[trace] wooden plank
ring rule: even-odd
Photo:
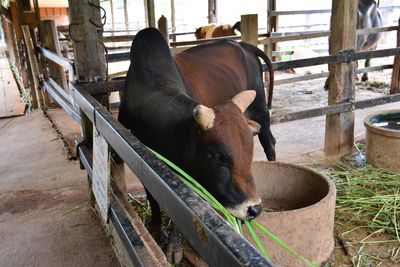
[[[30,65],[33,80],[32,83],[31,90],[33,102],[37,101],[37,108],[41,108],[45,105],[44,101],[43,92],[40,88],[39,81],[39,74],[40,74],[37,62],[34,48],[30,33],[29,28],[27,25],[23,25],[22,28],[24,39],[25,44],[28,54],[29,65]]]
[[[358,0],[352,1],[338,1],[332,0],[331,33],[329,45],[330,54],[335,54],[347,49],[355,49],[356,39],[356,29],[358,5]],[[354,140],[354,111],[347,112],[335,115],[327,115],[326,119],[325,136],[325,153],[328,155],[333,155],[346,154],[352,152]],[[328,105],[335,105],[347,100],[354,100],[355,95],[354,82],[354,62],[346,64],[342,63],[329,65],[330,76],[328,100]]]
[[[249,15],[241,15],[241,39],[242,41],[253,45],[256,46],[258,45],[258,15],[256,14],[251,14]]]
[[[41,23],[41,31],[40,38],[42,43],[44,47],[62,57],[60,45],[58,38],[56,26],[54,20],[42,20]],[[68,90],[68,86],[64,68],[58,64],[53,62],[49,62],[49,71],[50,71],[49,75],[59,84],[60,84],[63,89],[67,91]]]
[[[11,117],[24,115],[25,111],[25,105],[22,101],[16,82],[10,68],[9,62],[5,54],[5,50],[1,50],[0,53],[0,118],[7,118]]]
[[[400,92],[400,54],[397,54],[394,59],[392,75],[391,82],[390,94],[395,94]],[[397,31],[397,47],[400,47],[400,27]],[[400,18],[398,22],[399,24],[399,28],[400,26]]]

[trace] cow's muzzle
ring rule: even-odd
[[[262,207],[261,200],[258,196],[257,198],[249,200],[247,200],[244,202],[240,204],[233,207],[227,207],[228,211],[233,215],[238,218],[244,220],[251,220],[255,218],[259,215],[260,215],[262,211]]]

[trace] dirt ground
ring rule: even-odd
[[[104,233],[100,223],[94,212],[88,205],[87,180],[85,172],[81,171],[77,162],[67,160],[65,152],[50,123],[40,110],[22,117],[0,120],[0,266],[120,266],[114,255],[109,238]]]

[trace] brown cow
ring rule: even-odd
[[[237,22],[232,26],[229,24],[218,25],[214,23],[203,26],[196,29],[195,33],[196,39],[211,39],[209,38],[228,36],[236,35],[236,31],[240,32],[240,22]]]
[[[191,48],[173,58],[163,36],[155,29],[150,28],[140,31],[134,38],[131,49],[131,62],[122,94],[118,120],[146,145],[157,151],[182,168],[201,184],[238,218],[247,220],[255,218],[262,212],[261,200],[256,191],[251,171],[253,151],[253,136],[257,133],[269,160],[275,160],[275,140],[270,130],[270,119],[265,97],[261,63],[258,57],[262,58],[269,67],[272,86],[273,76],[270,60],[262,51],[251,45],[225,40]],[[152,215],[150,230],[154,236],[160,228],[161,218],[158,203],[148,194]]]

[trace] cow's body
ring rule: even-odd
[[[236,34],[235,30],[240,32],[240,22],[236,22],[232,27],[230,24],[226,24],[220,25],[213,23],[197,28],[195,32],[196,39],[206,39],[218,37],[229,36],[236,35]]]
[[[193,176],[236,216],[243,219],[255,218],[261,211],[261,201],[256,193],[251,171],[253,144],[251,125],[255,121],[261,125],[260,137],[270,160],[275,160],[274,139],[269,128],[269,113],[266,105],[260,64],[255,54],[251,52],[250,46],[226,41],[194,48],[176,56],[176,61],[172,58],[168,46],[159,32],[155,29],[148,28],[138,33],[133,41],[131,51],[131,62],[122,96],[118,120],[145,144],[165,156]],[[255,97],[255,101],[246,112],[247,119],[242,113]],[[209,55],[215,56],[214,61]],[[248,89],[257,91],[244,91]],[[249,119],[254,119],[248,124]]]

